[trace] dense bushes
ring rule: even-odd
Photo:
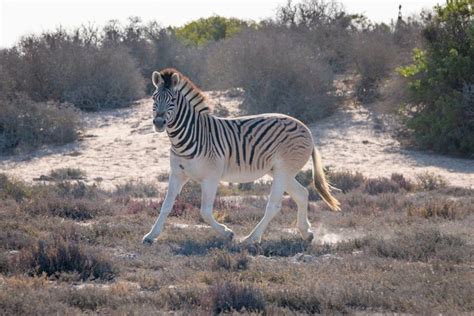
[[[0,153],[7,152],[11,152],[17,149],[22,149],[35,148],[43,144],[63,144],[75,140],[77,136],[77,131],[80,126],[79,116],[72,106],[67,104],[60,104],[56,102],[35,102],[23,95],[19,95],[11,100],[5,99],[0,99]]]
[[[309,121],[326,116],[333,111],[335,106],[334,97],[331,93],[333,73],[327,61],[318,52],[313,50],[296,31],[277,26],[268,26],[258,30],[247,30],[242,32],[230,39],[223,41],[214,51],[209,58],[209,66],[215,74],[211,76],[215,81],[218,77],[220,82],[227,81],[229,86],[240,86],[245,90],[243,109],[250,113],[277,112],[288,114]]]
[[[408,126],[413,130],[415,138],[419,145],[440,152],[452,152],[464,154],[474,154],[474,35],[474,8],[471,1],[462,0],[460,1],[449,1],[446,6],[434,8],[436,15],[427,17],[426,26],[423,31],[423,36],[426,41],[426,50],[416,50],[414,54],[414,60],[412,65],[400,69],[400,73],[407,78],[411,93],[410,106],[405,107],[408,120]]]
[[[72,103],[81,109],[94,110],[106,107],[116,107],[136,99],[143,95],[144,87],[143,79],[132,58],[124,47],[111,47],[92,42],[85,38],[88,33],[77,31],[73,34],[58,30],[38,36],[31,35],[24,38],[12,49],[5,53],[6,59],[0,61],[17,90],[27,94],[31,98],[36,101],[52,100]]]

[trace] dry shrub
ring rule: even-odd
[[[32,244],[33,239],[30,235],[18,229],[14,230],[11,228],[4,227],[4,230],[0,231],[0,252],[2,248],[3,249],[14,250],[22,249],[27,247]]]
[[[295,254],[304,252],[308,250],[312,243],[297,237],[294,238],[282,238],[279,240],[264,240],[259,244],[253,245],[249,245],[247,248],[249,252],[253,255],[263,255],[267,257],[290,257],[295,255]]]
[[[383,193],[398,193],[400,189],[399,185],[395,182],[389,179],[380,177],[381,178],[373,179],[369,179],[365,182],[363,191],[369,194],[374,195],[375,195]]]
[[[185,310],[191,308],[195,312],[195,308],[201,304],[202,296],[202,289],[187,286],[183,288],[164,288],[159,290],[157,301],[159,306],[166,309],[171,310]]]
[[[231,254],[227,251],[218,249],[213,251],[212,256],[212,268],[215,270],[223,269],[229,271],[247,270],[248,266],[249,260],[247,255],[243,252],[244,253]]]
[[[81,309],[82,310],[88,310],[95,311],[100,307],[113,303],[111,302],[117,299],[107,291],[91,287],[83,289],[70,289],[61,294],[61,300],[70,306],[73,306]]]
[[[48,240],[39,240],[37,244],[29,249],[22,251],[19,261],[19,266],[34,275],[41,275],[44,273],[48,276],[52,276],[59,277],[61,273],[77,273],[79,278],[84,281],[92,279],[109,280],[113,279],[117,272],[111,261],[98,251],[91,248],[87,248],[81,245],[76,241],[64,238],[58,235],[54,235]]]
[[[27,202],[22,203],[20,206],[21,211],[34,215],[55,216],[77,220],[86,220],[91,219],[100,215],[111,214],[113,210],[111,205],[102,200],[91,200],[87,198],[75,198],[58,196],[47,192],[44,194],[39,194],[33,197]]]
[[[223,249],[226,247],[235,250],[234,246],[230,244],[228,240],[214,236],[210,238],[205,238],[204,240],[194,239],[188,239],[180,240],[178,246],[173,249],[174,254],[189,256],[192,255],[204,255],[213,250],[218,249]]]
[[[219,42],[209,54],[209,77],[214,82],[219,77],[217,88],[241,87],[245,90],[243,109],[249,113],[257,113],[276,112],[289,114],[305,121],[310,121],[327,116],[336,109],[335,97],[331,93],[333,89],[332,85],[333,73],[331,68],[320,52],[314,50],[298,32],[284,27],[266,26],[256,30],[250,29],[243,31],[231,38]]]
[[[146,183],[140,180],[134,181],[130,180],[125,183],[117,185],[114,193],[120,196],[125,196],[123,195],[131,196],[137,198],[141,198],[154,197],[158,196],[158,191],[155,185],[150,183]]]
[[[157,180],[160,182],[168,182],[169,180],[169,173],[167,172],[162,172],[164,173],[160,173],[157,177]]]
[[[228,282],[219,282],[209,288],[208,292],[203,295],[202,301],[202,305],[216,314],[235,311],[257,312],[261,313],[265,311],[266,302],[261,292],[252,286],[241,283],[235,283],[226,281]]]
[[[314,289],[297,288],[293,288],[289,289],[285,289],[269,291],[268,290],[265,294],[267,301],[275,304],[280,307],[286,308],[294,312],[297,311],[301,313],[314,314],[321,314],[323,310],[321,299],[315,295]]]
[[[334,171],[328,170],[327,175],[328,179],[331,184],[332,185],[340,190],[345,193],[357,188],[361,187],[365,182],[367,180],[361,173],[357,171],[353,172],[349,171]]]
[[[357,69],[361,76],[357,89],[357,97],[364,102],[372,102],[377,95],[377,85],[380,80],[387,76],[394,66],[397,59],[397,49],[393,41],[393,35],[388,28],[378,27],[376,29],[360,33],[353,37],[354,45],[354,58]]]
[[[8,257],[5,253],[1,252],[0,253],[0,274],[6,274],[8,273],[10,269],[9,264]]]
[[[430,191],[443,188],[447,186],[447,182],[446,181],[442,176],[429,172],[425,172],[425,173],[418,174],[416,175],[418,188],[421,190],[426,191]]]
[[[126,48],[122,46],[100,45],[97,40],[97,31],[93,29],[92,34],[88,34],[86,30],[76,30],[72,34],[58,28],[58,30],[44,33],[39,36],[31,35],[25,37],[13,48],[7,53],[16,60],[15,68],[9,71],[9,75],[15,80],[17,90],[26,93],[35,101],[56,100],[63,102],[69,102],[82,109],[95,110],[106,107],[118,107],[143,96],[145,85],[139,70]],[[95,36],[96,40],[90,40]]]
[[[379,239],[378,241],[372,240],[369,241],[369,251],[379,256],[392,258],[411,261],[422,261],[426,262],[434,260],[438,260],[458,263],[470,260],[474,254],[472,246],[467,245],[463,239],[455,236],[443,234],[439,231],[435,229],[422,229],[418,231],[401,232],[393,238],[388,240]]]
[[[464,205],[460,202],[456,202],[452,200],[444,198],[433,198],[435,199],[430,199],[420,205],[415,205],[407,209],[407,215],[421,217],[426,219],[433,218],[440,218],[450,220],[457,220],[464,219],[468,215],[474,213],[474,207],[468,205]]]
[[[413,191],[415,188],[415,184],[413,184],[410,180],[405,178],[402,174],[394,173],[392,173],[390,179],[391,181],[396,183],[400,189],[402,189],[408,192]]]
[[[197,208],[199,208],[201,203],[201,186],[198,182],[194,181],[189,181],[183,188],[178,197],[177,196],[177,200],[181,201],[186,204],[188,203]]]
[[[3,199],[11,198],[17,201],[21,201],[29,195],[29,190],[27,186],[23,182],[19,181],[7,176],[6,174],[0,173],[0,198]]]
[[[2,281],[2,286],[0,289],[0,310],[3,315],[62,315],[71,314],[78,311],[68,310],[67,306],[57,301],[60,291],[56,291],[47,286],[44,278],[34,278],[19,276],[13,276]]]
[[[79,115],[71,105],[64,104],[60,104],[56,102],[34,102],[24,95],[19,95],[14,98],[9,100],[0,98],[0,153],[5,152],[10,153],[16,150],[21,149],[27,150],[36,148],[44,144],[50,144],[59,145],[71,142],[77,139],[77,133],[80,127]]]
[[[95,184],[91,185],[86,184],[82,181],[60,181],[51,186],[40,186],[35,188],[33,195],[46,194],[54,194],[59,197],[66,198],[72,198],[76,199],[81,198],[93,199],[98,197],[101,192]]]
[[[51,180],[59,181],[70,180],[78,180],[85,179],[86,175],[85,171],[78,168],[58,168],[50,171],[49,176]]]

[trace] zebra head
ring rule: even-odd
[[[152,81],[156,89],[153,95],[153,121],[155,132],[163,132],[168,123],[172,121],[175,113],[177,92],[175,89],[179,84],[180,80],[178,73],[173,73],[167,72],[163,74],[156,71],[152,73]]]

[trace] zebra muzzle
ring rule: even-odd
[[[155,125],[155,130],[160,132],[164,130],[166,121],[165,120],[164,118],[160,117],[155,117],[153,121],[154,127]]]

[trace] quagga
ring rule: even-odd
[[[300,120],[281,114],[267,114],[230,118],[222,118],[212,115],[203,94],[190,80],[174,69],[166,69],[159,72],[153,72],[152,81],[156,89],[153,95],[153,122],[155,131],[160,132],[166,131],[171,142],[169,187],[158,218],[149,233],[144,236],[143,243],[151,244],[162,230],[166,218],[170,212],[176,198],[184,184],[190,179],[200,182],[202,191],[201,214],[204,220],[223,236],[230,238],[234,235],[232,230],[213,219],[212,208],[219,182],[223,181],[244,183],[253,181],[267,174],[274,178],[264,217],[243,241],[248,242],[260,242],[264,231],[273,217],[279,212],[283,195],[285,191],[296,201],[298,210],[297,217],[297,226],[303,238],[311,240],[313,237],[307,215],[308,203],[308,190],[295,180],[295,176],[312,156],[313,162],[313,180],[318,193],[333,211],[338,211],[340,203],[332,196],[324,174],[319,153],[314,146],[310,130]]]

